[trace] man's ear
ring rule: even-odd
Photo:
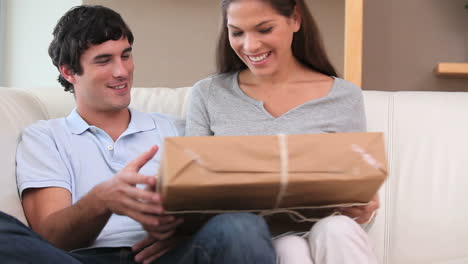
[[[63,78],[65,78],[69,83],[74,84],[75,82],[75,73],[70,69],[68,65],[60,65],[59,68],[59,70]]]

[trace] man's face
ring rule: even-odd
[[[80,61],[83,71],[81,75],[75,74],[71,75],[69,81],[74,85],[77,107],[79,112],[83,114],[86,112],[90,113],[97,112],[117,112],[127,108],[131,100],[130,91],[132,86],[134,66],[131,46],[126,38],[122,38],[115,41],[113,39],[97,45],[91,45],[81,56]]]

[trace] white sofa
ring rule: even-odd
[[[376,251],[384,264],[468,264],[468,93],[428,92],[388,92],[364,91],[369,131],[381,131],[385,132],[390,173],[388,180],[380,191],[381,206],[375,222],[370,231]],[[0,167],[2,171],[0,178],[0,210],[9,213],[26,222],[17,193],[15,179],[15,153],[22,129],[37,120],[66,116],[75,104],[71,94],[63,92],[62,88],[30,89],[0,88],[0,118],[2,125],[0,132]],[[156,111],[180,116],[184,114],[190,88],[169,89],[165,88],[133,88],[132,106],[143,111]]]

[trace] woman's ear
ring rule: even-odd
[[[292,15],[293,28],[294,32],[298,32],[300,30],[302,22],[302,18],[300,13],[297,8],[297,6],[296,6]]]
[[[70,69],[68,65],[60,65],[59,68],[59,70],[63,78],[65,78],[69,83],[74,84],[75,80],[75,73]]]

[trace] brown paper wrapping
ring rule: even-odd
[[[330,205],[357,203],[365,203],[371,200],[387,176],[387,165],[382,133],[338,133],[332,134],[260,136],[182,137],[174,137],[165,139],[158,189],[162,196],[165,209],[172,214],[184,213],[191,219],[204,219],[208,214],[229,211],[249,211],[258,212],[272,210],[291,209],[302,213],[306,216],[320,215],[319,211],[309,208]],[[284,228],[291,228],[289,217],[273,215],[271,223],[285,221]]]

